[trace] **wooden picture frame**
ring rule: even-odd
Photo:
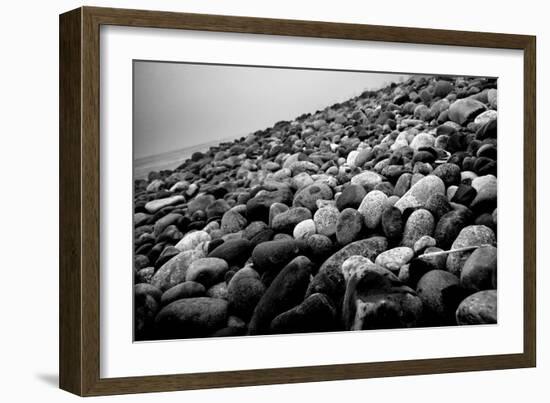
[[[535,285],[536,257],[536,146],[535,126],[536,96],[536,42],[534,36],[320,22],[287,20],[87,7],[82,7],[60,15],[60,337],[60,388],[84,396],[291,383],[426,374],[533,367],[536,363],[536,289]],[[99,191],[100,187],[99,164],[100,155],[99,140],[99,31],[101,25],[108,25],[294,36],[492,48],[522,50],[524,54],[524,241],[523,250],[524,306],[523,353],[511,354],[384,362],[247,370],[238,371],[113,378],[100,378],[99,251]]]

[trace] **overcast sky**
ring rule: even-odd
[[[386,83],[402,79],[404,75],[356,72],[211,65],[137,61],[134,66],[134,158],[140,158],[210,142],[219,139],[236,138],[270,126],[281,120],[290,120],[304,113],[313,112],[337,102],[341,102],[359,94],[366,89],[377,89]]]

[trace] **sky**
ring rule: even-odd
[[[134,69],[134,158],[141,158],[225,139],[237,138],[268,127],[281,120],[291,120],[304,113],[314,112],[337,102],[342,102],[368,89],[377,89],[390,82],[407,77],[402,74],[293,69],[221,65],[209,65],[163,62],[135,61]]]

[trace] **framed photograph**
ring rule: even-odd
[[[535,36],[518,35],[84,7],[60,15],[60,387],[82,396],[533,367],[536,362],[535,283],[536,259]]]

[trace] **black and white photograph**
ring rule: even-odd
[[[497,324],[497,77],[462,76],[401,72],[376,72],[133,60],[133,217],[134,341],[356,331],[386,329]]]

